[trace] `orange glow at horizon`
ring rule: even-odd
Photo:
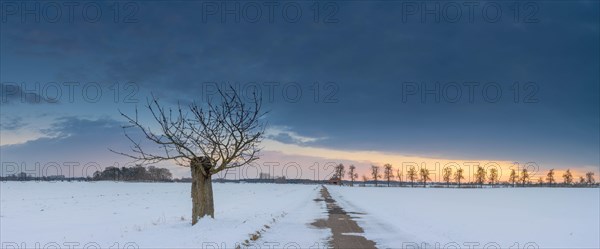
[[[396,176],[398,168],[403,176],[402,181],[406,181],[406,170],[413,166],[417,171],[421,168],[425,168],[429,170],[431,181],[443,182],[442,173],[443,168],[448,167],[452,168],[453,175],[457,169],[462,168],[464,178],[462,182],[469,182],[474,181],[474,175],[479,165],[483,167],[488,174],[486,178],[487,183],[490,169],[495,168],[498,170],[499,181],[502,182],[508,181],[512,168],[519,176],[522,168],[527,168],[530,177],[529,181],[536,184],[541,177],[545,183],[548,170],[533,162],[518,162],[504,160],[500,161],[492,160],[480,160],[435,158],[416,156],[410,156],[373,151],[347,151],[323,148],[309,147],[292,144],[287,144],[268,139],[263,142],[266,150],[279,152],[291,156],[303,156],[319,158],[329,161],[352,161],[357,168],[357,172],[361,181],[363,175],[371,179],[370,165],[379,166],[381,174],[383,175],[383,165],[388,163],[393,166],[394,177],[394,181],[399,180]],[[566,169],[554,169],[554,178],[557,183],[563,183],[563,175]],[[585,172],[572,167],[573,182],[577,182],[580,176],[585,177]],[[597,179],[598,173],[593,171],[595,175],[593,176]],[[346,172],[349,165],[345,162]]]

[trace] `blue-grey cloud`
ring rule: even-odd
[[[289,127],[298,134],[308,137],[328,137],[310,144],[319,146],[346,149],[377,150],[430,156],[550,162],[565,165],[600,165],[598,155],[600,134],[599,65],[599,45],[598,2],[536,2],[540,8],[535,23],[514,22],[505,2],[504,20],[496,23],[483,22],[480,15],[474,23],[420,22],[418,16],[402,22],[402,1],[378,2],[361,1],[339,2],[338,23],[322,24],[307,18],[297,23],[288,23],[280,20],[273,23],[221,22],[214,18],[205,23],[200,14],[203,2],[189,1],[170,3],[151,1],[141,3],[136,23],[116,23],[109,19],[93,24],[84,22],[48,24],[21,24],[13,17],[3,28],[3,45],[18,48],[10,51],[3,49],[3,81],[21,82],[32,67],[53,76],[52,80],[133,81],[167,101],[199,99],[203,94],[202,82],[280,82],[270,103],[269,123]],[[402,102],[403,82],[425,83],[429,88],[436,84],[463,83],[473,81],[480,84],[473,103],[468,102],[465,87],[459,103],[422,101],[417,93]],[[481,86],[490,82],[496,82],[504,92],[499,102],[491,103],[482,99]],[[303,94],[298,101],[290,101],[283,90],[292,82],[300,86]],[[528,81],[535,82],[537,103],[524,103],[523,99],[531,92],[522,87]],[[287,134],[280,134],[273,137],[284,142],[297,142]],[[515,104],[513,88],[516,81],[520,83],[519,101]],[[333,88],[327,88],[325,82],[334,82]],[[315,97],[315,82],[319,82],[318,90]],[[323,101],[332,96],[336,101]]]
[[[49,172],[56,172],[55,165],[59,165],[62,174],[68,176],[90,175],[97,169],[117,164],[124,167],[129,161],[117,156],[107,149],[111,148],[126,151],[128,147],[121,128],[122,123],[108,118],[93,120],[82,119],[74,117],[61,117],[49,128],[44,131],[48,136],[18,144],[0,146],[2,153],[2,173],[7,174],[24,171],[37,175],[45,175]],[[68,164],[75,164],[69,168]]]
[[[0,130],[12,131],[17,130],[23,128],[26,124],[27,123],[23,122],[23,118],[18,116],[10,116],[12,117],[3,116],[1,121],[0,124]]]

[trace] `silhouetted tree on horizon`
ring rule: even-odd
[[[587,172],[586,175],[586,183],[589,185],[591,185],[595,183],[594,174],[593,172]]]
[[[402,183],[402,179],[403,175],[401,170],[399,169],[396,170],[396,175],[398,179],[400,186]]]
[[[521,172],[519,180],[522,184],[523,188],[524,187],[526,183],[527,183],[530,178],[530,176],[527,169],[525,168],[523,168]]]
[[[410,181],[411,183],[411,187],[414,187],[414,181],[416,180],[417,174],[416,170],[414,166],[412,166],[408,169],[407,173],[407,177]]]
[[[475,176],[475,180],[477,184],[479,184],[480,187],[482,187],[484,182],[485,182],[486,176],[486,172],[484,168],[480,166],[478,166],[478,167],[474,176]]]
[[[353,186],[353,184],[356,178],[358,178],[358,174],[355,171],[356,167],[354,165],[350,165],[349,167],[349,171],[348,174],[351,180],[351,186]]]
[[[563,174],[563,183],[567,185],[571,185],[573,181],[573,176],[571,172],[570,173],[570,169],[566,169],[568,170]]]
[[[451,180],[452,174],[452,168],[448,167],[447,167],[443,169],[443,181],[445,181],[448,188]]]
[[[426,182],[429,180],[431,180],[429,176],[429,170],[426,168],[421,168],[420,170],[420,174],[421,180],[423,183],[423,187],[426,187]]]
[[[340,163],[336,167],[335,165],[334,174],[332,178],[337,180],[337,184],[340,185],[342,184],[342,180],[344,175],[345,175],[345,169],[344,165]]]
[[[489,179],[489,183],[492,185],[497,184],[499,182],[499,178],[498,171],[496,168],[491,168],[490,170]]]
[[[456,173],[454,173],[454,182],[455,180],[457,184],[458,182],[458,186],[460,189],[460,184],[462,179],[466,179],[465,178],[463,174],[464,170],[461,168],[460,168],[456,170]]]
[[[509,176],[509,182],[513,185],[511,186],[515,187],[516,183],[517,182],[519,177],[518,176],[515,169],[511,169],[511,172]]]
[[[393,169],[391,164],[385,164],[384,167],[384,177],[387,181],[387,185],[388,187],[390,186],[390,182],[393,177],[394,177],[393,173]]]
[[[454,176],[454,179],[458,184],[459,189],[461,185],[461,180],[464,179],[463,172],[464,172],[462,168],[459,168],[456,172]]]
[[[581,185],[585,185],[586,183],[586,181],[584,177],[583,176],[579,176],[579,184]]]
[[[555,175],[554,169],[550,169],[546,176],[546,180],[549,185],[552,186],[555,182],[554,173]]]
[[[372,165],[371,168],[371,174],[374,181],[376,188],[378,185],[378,180],[381,176],[379,172],[379,166]]]

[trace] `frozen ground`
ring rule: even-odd
[[[233,248],[238,244],[242,244],[258,231],[262,234],[257,241],[248,240],[252,244],[264,248],[275,245],[307,248],[315,244],[324,244],[331,233],[329,229],[313,229],[310,225],[314,220],[325,216],[323,205],[311,200],[318,197],[320,187],[315,185],[235,184],[214,184],[216,219],[203,219],[195,226],[191,227],[190,220],[191,209],[190,184],[180,183],[126,183],[104,182],[89,183],[45,182],[1,182],[0,187],[0,240],[3,248],[35,248],[67,248],[71,245],[95,247],[125,248],[129,246],[144,248]]]
[[[237,244],[254,246],[254,248],[323,248],[331,235],[331,229],[317,229],[310,225],[314,220],[327,218],[325,203],[312,201],[319,196],[320,185],[249,184],[214,184],[216,219],[204,219],[196,226],[190,226],[191,201],[189,183],[130,183],[98,182],[94,183],[0,182],[0,240],[3,248],[64,248],[75,247],[132,248],[233,248]],[[349,187],[328,186],[329,191],[339,206],[351,215],[365,231],[366,239],[375,241],[378,248],[416,248],[415,245],[442,248],[528,248],[600,248],[600,189],[531,188],[507,189],[448,189]],[[256,241],[249,240],[256,232],[261,232]]]
[[[378,247],[411,248],[415,245],[436,248],[465,248],[478,244],[477,248],[526,248],[530,245],[534,248],[600,248],[600,189],[559,188],[477,189],[372,188],[356,187],[328,187],[329,191],[338,204],[348,212],[366,213],[356,215],[358,223],[365,231],[365,237],[376,242]]]

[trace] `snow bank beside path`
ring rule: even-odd
[[[357,214],[357,221],[364,230],[366,238],[376,241],[379,247],[410,248],[415,245],[423,247],[423,241],[430,247],[435,247],[437,242],[439,248],[467,248],[472,245],[477,248],[501,248],[523,248],[530,245],[540,248],[600,248],[600,189],[558,188],[530,188],[508,189],[504,188],[476,189],[450,189],[347,187],[332,186],[328,188],[334,199],[348,212],[364,212],[364,215]]]
[[[190,221],[191,209],[190,184],[182,183],[127,183],[105,182],[86,183],[76,182],[1,182],[0,187],[0,240],[3,248],[16,244],[20,249],[24,245],[28,248],[56,245],[63,249],[69,245],[123,248],[129,245],[141,248],[184,248],[188,247],[203,248],[233,248],[238,243],[243,243],[253,233],[267,225],[271,228],[263,236],[273,242],[278,242],[283,245],[294,241],[294,237],[286,237],[285,234],[294,234],[303,237],[298,243],[322,243],[330,235],[329,231],[310,228],[310,223],[321,217],[322,208],[311,200],[318,196],[319,186],[313,185],[249,184],[214,184],[215,204],[215,219],[203,219],[193,228]]]

